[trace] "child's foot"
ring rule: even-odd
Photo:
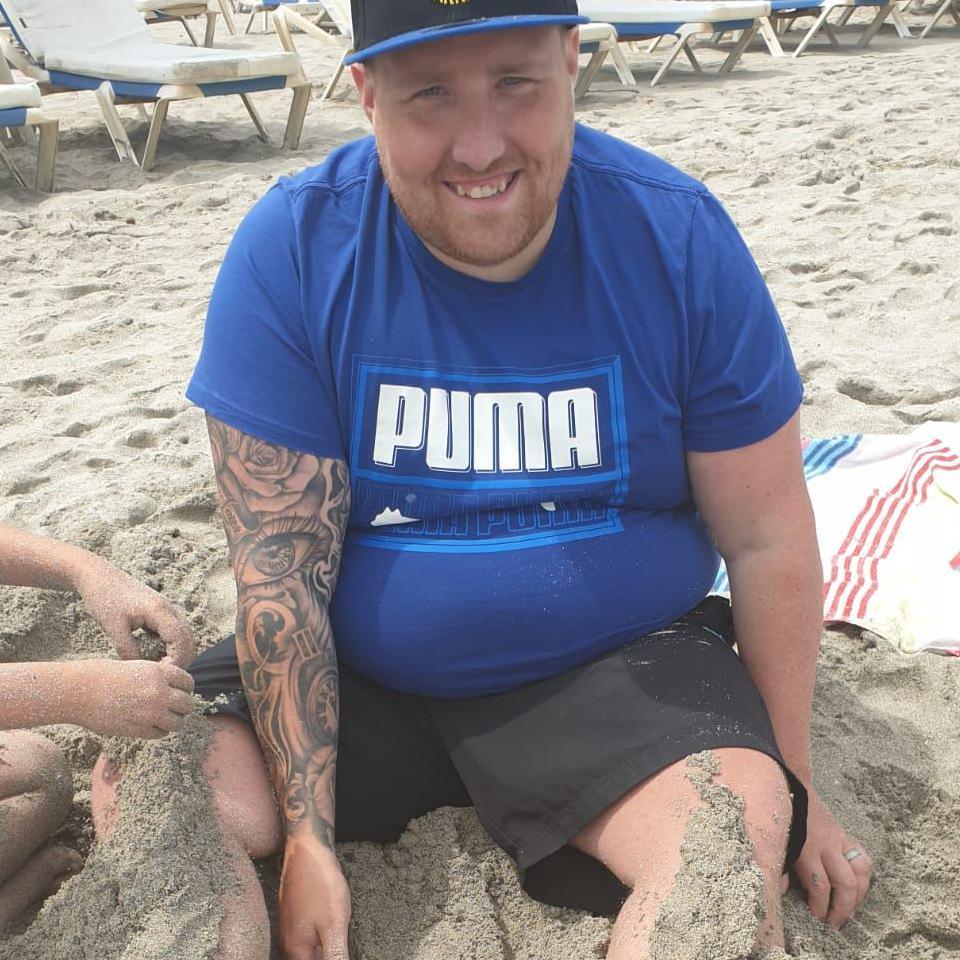
[[[48,897],[58,890],[63,882],[82,868],[83,860],[77,852],[60,844],[52,844],[38,851],[0,887],[0,931],[35,903]]]

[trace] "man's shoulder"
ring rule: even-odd
[[[365,189],[372,176],[379,176],[379,166],[374,137],[364,137],[337,148],[322,163],[308,168],[293,176],[280,178],[276,186],[286,195],[297,219],[316,208],[332,202],[334,207],[350,206],[351,201],[360,204]]]
[[[633,195],[641,202],[670,198],[681,203],[696,204],[697,200],[709,192],[703,184],[662,159],[617,137],[578,124],[574,146],[573,163],[584,183],[590,188],[598,190],[611,189],[621,195],[625,192]]]

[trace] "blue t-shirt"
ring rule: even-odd
[[[391,688],[441,697],[471,696],[515,687],[577,666],[681,615],[707,595],[719,558],[691,498],[684,451],[718,451],[755,443],[784,426],[800,404],[803,389],[781,324],[759,271],[729,217],[706,189],[664,162],[617,139],[580,127],[550,244],[536,266],[517,282],[490,283],[459,273],[438,262],[416,236],[389,195],[372,138],[350,143],[323,164],[277,184],[247,215],[228,250],[209,307],[203,349],[187,396],[214,416],[251,435],[304,452],[348,461],[352,480],[352,508],[331,615],[339,658],[363,675]]]

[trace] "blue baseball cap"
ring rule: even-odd
[[[457,35],[513,28],[541,26],[553,24],[573,26],[589,22],[589,18],[579,15],[577,0],[352,0],[354,51],[344,60],[347,64],[363,62],[380,54]]]

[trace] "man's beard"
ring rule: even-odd
[[[424,197],[407,190],[404,184],[393,176],[386,153],[377,139],[382,169],[390,191],[401,212],[413,230],[426,245],[457,262],[480,268],[493,267],[513,259],[525,250],[545,226],[553,214],[569,168],[572,149],[572,130],[569,147],[562,160],[535,174],[525,167],[520,176],[528,181],[524,186],[527,192],[522,205],[507,217],[492,214],[487,224],[455,224],[428,190]],[[441,182],[439,190],[450,189]]]

